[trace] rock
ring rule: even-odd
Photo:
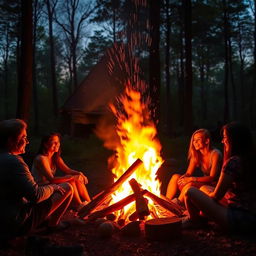
[[[121,229],[121,231],[122,235],[127,236],[139,236],[141,233],[140,225],[140,221],[134,221],[129,223]]]
[[[101,238],[107,238],[111,237],[114,232],[115,228],[112,222],[110,221],[106,221],[102,223],[98,226],[98,233]]]

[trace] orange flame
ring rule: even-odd
[[[162,165],[163,161],[160,155],[161,145],[156,137],[157,133],[155,125],[150,119],[150,112],[148,108],[148,104],[142,102],[141,96],[140,92],[136,91],[128,84],[124,94],[119,98],[123,111],[118,110],[114,105],[110,105],[110,108],[117,118],[117,133],[120,139],[120,144],[116,149],[116,161],[117,163],[112,170],[112,171],[118,179],[132,163],[138,158],[139,158],[143,161],[144,165],[136,170],[129,180],[134,177],[140,185],[141,183],[143,189],[146,189],[155,194],[160,196],[160,182],[156,178],[156,173],[160,166]],[[114,202],[116,202],[133,193],[133,192],[127,180],[116,192],[112,197]],[[129,205],[125,209],[125,216],[126,216],[134,211],[134,203],[133,208]]]

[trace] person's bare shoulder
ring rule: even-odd
[[[39,164],[39,165],[46,162],[47,161],[48,161],[47,157],[43,155],[40,154],[35,157],[34,162],[35,164]]]
[[[218,158],[217,159],[222,157],[222,153],[219,151],[221,150],[219,150],[215,148],[216,149],[213,149],[212,153],[212,157],[214,158]]]

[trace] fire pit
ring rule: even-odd
[[[154,228],[160,225],[160,231],[164,224],[158,218],[175,216],[178,217],[182,216],[182,208],[160,195],[160,189],[161,183],[156,178],[156,173],[163,161],[160,155],[161,148],[161,144],[156,138],[156,129],[154,124],[150,119],[150,112],[148,109],[149,103],[143,101],[139,92],[134,90],[129,83],[126,87],[125,94],[119,98],[119,107],[110,106],[117,119],[117,123],[115,131],[119,138],[118,142],[115,144],[112,139],[106,138],[106,129],[102,129],[102,135],[98,130],[97,134],[102,138],[105,138],[105,145],[111,145],[111,149],[115,150],[115,164],[112,170],[113,174],[117,177],[112,185],[94,197],[92,201],[82,208],[79,213],[79,217],[92,221],[109,216],[120,226],[125,225],[129,225],[136,230],[139,226],[137,221],[148,221],[151,219],[157,219],[156,222],[146,222],[147,226],[146,230],[154,230],[147,233],[157,233]],[[112,230],[111,225],[108,223],[102,226],[102,232],[106,230]],[[173,222],[179,223],[179,219],[175,218]],[[172,225],[169,218],[168,225]],[[128,224],[135,221],[135,224]],[[150,234],[149,237],[154,237]]]

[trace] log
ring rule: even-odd
[[[139,219],[139,217],[137,211],[134,212],[130,215],[128,219],[130,220],[128,221],[137,221],[135,220]]]
[[[115,182],[108,188],[101,193],[97,195],[97,197],[91,201],[81,209],[78,213],[79,216],[83,218],[84,217],[85,217],[89,214],[98,206],[104,202],[108,196],[112,194],[115,190],[125,182],[134,172],[143,162],[139,159],[137,159],[120,177],[116,182]]]
[[[89,215],[88,218],[90,220],[94,220],[100,218],[102,218],[109,214],[121,209],[127,205],[128,204],[135,200],[136,197],[135,194],[132,194],[128,196],[114,204],[103,209],[99,211],[96,211]],[[146,192],[146,190],[144,190],[140,193],[145,194]]]
[[[173,238],[179,237],[181,234],[181,218],[177,217],[170,217],[166,218],[158,218],[149,220],[145,222],[145,235],[148,240],[153,241],[164,241],[169,240]]]
[[[149,197],[151,199],[156,203],[167,210],[180,217],[183,216],[183,208],[176,204],[170,201],[167,201],[159,197],[147,190],[145,194],[145,196]]]
[[[140,220],[145,220],[143,219],[147,216],[151,214],[150,213],[148,206],[148,202],[147,201],[143,196],[141,188],[137,181],[135,179],[131,179],[129,182],[129,183],[131,186],[136,198],[135,197],[136,205],[136,211]]]

